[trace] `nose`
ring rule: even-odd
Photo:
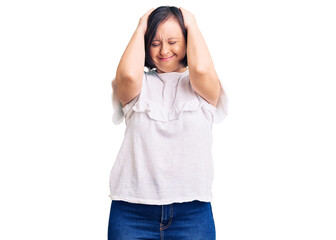
[[[166,43],[162,43],[161,46],[160,53],[162,56],[166,56],[169,52],[169,47]]]

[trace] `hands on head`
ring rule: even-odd
[[[179,7],[181,8],[179,8],[182,13],[183,17],[184,23],[186,30],[188,30],[188,28],[193,26],[196,25],[196,20],[193,14],[185,9],[186,8]]]
[[[186,8],[180,7],[179,10],[180,10],[182,14],[185,27],[188,30],[189,27],[196,25],[196,20],[194,15],[190,12],[185,9]],[[138,27],[145,35],[145,33],[147,29],[147,24],[149,15],[156,9],[152,8],[151,8],[141,17],[139,21]]]
[[[139,22],[138,27],[145,35],[145,33],[147,29],[147,26],[148,16],[156,9],[152,8],[146,12],[140,19]]]

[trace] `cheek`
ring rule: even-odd
[[[154,53],[152,48],[150,48],[149,53],[152,58],[153,58]]]
[[[149,52],[150,56],[151,57],[154,62],[155,60],[155,56],[157,55],[155,49],[151,48],[150,48]]]
[[[180,45],[175,47],[175,52],[179,54],[179,55],[183,55],[184,56],[186,52],[186,47],[184,45]]]

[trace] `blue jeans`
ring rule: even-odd
[[[212,211],[211,202],[204,202],[196,200],[195,201],[179,203],[174,203],[166,205],[152,205],[132,203],[124,201],[112,200],[109,219],[108,232],[108,240],[215,240],[215,225]]]

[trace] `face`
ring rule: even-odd
[[[172,18],[170,18],[159,25],[155,36],[151,44],[150,51],[150,55],[157,69],[157,73],[174,72],[183,72],[187,69],[180,62],[184,59],[186,52],[186,45],[184,37],[180,26],[176,20]]]

